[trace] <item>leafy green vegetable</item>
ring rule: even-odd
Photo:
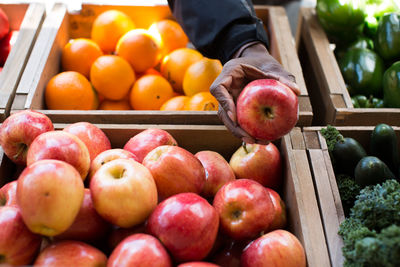
[[[355,181],[353,178],[347,175],[342,174],[336,176],[336,179],[341,200],[344,211],[346,217],[350,214],[350,210],[353,206],[356,199],[356,197],[360,192],[361,188],[360,187]]]
[[[343,142],[344,140],[344,138],[336,128],[330,125],[327,125],[327,127],[321,129],[321,133],[322,135],[325,139],[328,147],[328,151],[331,152],[338,141]]]

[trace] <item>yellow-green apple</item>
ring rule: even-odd
[[[77,240],[85,242],[92,243],[99,240],[105,236],[108,232],[110,228],[110,224],[103,219],[94,209],[91,197],[91,193],[89,189],[85,188],[84,191],[84,196],[82,204],[78,214],[75,219],[72,225],[65,231],[59,235],[55,236],[56,239],[63,240]]]
[[[220,226],[222,231],[233,239],[238,240],[250,239],[255,237],[263,231],[267,230],[273,219],[274,213],[274,208],[268,192],[264,186],[253,180],[247,179],[239,179],[225,184],[217,193],[214,198],[213,205],[219,215],[220,221]]]
[[[26,165],[26,158],[28,149],[36,137],[44,132],[53,131],[54,129],[52,122],[46,115],[32,110],[23,110],[25,111],[20,111],[11,115],[4,121],[0,127],[0,145],[3,149],[5,154],[15,163],[21,165]]]
[[[261,140],[266,140],[270,141],[278,139],[288,133],[296,125],[298,118],[298,100],[296,94],[288,87],[282,83],[274,79],[260,79],[253,81],[246,85],[238,97],[236,107],[238,123],[242,129],[255,138]]]
[[[159,204],[157,206],[147,221],[147,232],[160,240],[177,262],[198,261],[204,259],[208,254],[212,248],[217,236],[219,224],[219,219],[216,210],[205,199],[194,193],[180,193],[166,199]]]
[[[180,264],[176,267],[218,267],[220,266],[213,263],[205,262],[196,261],[198,262],[189,262]]]
[[[270,188],[266,188],[270,195],[274,208],[274,218],[268,230],[269,231],[271,231],[285,228],[287,221],[286,212],[286,208],[285,204],[278,193],[272,189]]]
[[[144,158],[150,151],[159,146],[166,145],[172,145],[176,146],[177,142],[167,131],[160,129],[152,128],[143,131],[130,138],[123,148],[124,149],[129,151],[136,155],[138,160],[141,164]]]
[[[107,150],[111,149],[111,144],[108,138],[104,132],[99,128],[93,124],[86,122],[79,122],[68,125],[63,130],[72,134],[78,137],[85,144],[88,149],[90,156],[91,161],[100,153]]]
[[[158,201],[156,185],[152,175],[148,169],[141,164],[131,159],[117,159],[106,163],[99,168],[91,180],[90,185],[94,207],[99,214],[106,220],[111,223],[120,227],[127,228],[143,223],[156,206]]]
[[[89,171],[90,165],[90,158],[88,150],[86,146],[79,138],[72,134],[64,131],[52,131],[50,132],[46,132],[40,135],[34,140],[29,148],[27,155],[27,164],[28,166],[40,160],[47,159],[52,159],[64,161],[72,165],[79,173],[83,181],[85,179]]]
[[[227,161],[219,153],[212,151],[207,150],[205,151],[196,152],[195,157],[199,159],[205,170],[206,174],[206,181],[202,193],[203,196],[207,198],[213,198],[218,190],[226,183],[230,181],[235,180],[235,175],[232,169]]]
[[[59,241],[51,244],[41,251],[34,263],[34,266],[39,266],[56,267],[60,266],[89,267],[97,267],[106,266],[107,262],[107,258],[105,254],[96,248],[80,241]]]
[[[272,142],[267,145],[253,144],[245,144],[237,149],[237,151],[232,155],[229,163],[235,174],[237,179],[244,178],[251,179],[256,181],[267,187],[278,190],[282,182],[282,163],[280,153],[277,147]]]
[[[200,161],[190,152],[180,147],[176,146],[165,145],[163,146],[158,146],[147,154],[143,161],[143,165],[149,169],[152,174],[157,185],[157,189],[160,199],[164,199],[175,194],[186,192],[191,192],[199,194],[202,192],[205,182],[205,171]]]
[[[127,237],[132,235],[135,234],[141,233],[145,233],[146,226],[145,225],[146,221],[145,223],[138,225],[134,227],[128,228],[113,227],[108,237],[107,241],[109,250],[112,251],[117,247],[119,243]]]
[[[136,161],[138,161],[136,156],[132,153],[126,150],[118,148],[114,148],[116,149],[110,149],[102,152],[95,157],[91,162],[89,174],[88,179],[90,180],[99,168],[104,164],[110,161],[117,159],[132,159]]]
[[[4,10],[0,8],[0,39],[4,38],[10,30],[9,20],[7,15],[4,11]]]
[[[2,187],[0,189],[0,207],[3,206],[17,205],[16,198],[17,181],[16,180],[6,184]]]
[[[249,244],[244,250],[241,257],[241,266],[246,267],[271,266],[303,267],[306,266],[306,258],[303,246],[295,236],[286,230],[275,230],[260,237]]]
[[[17,206],[5,206],[0,208],[0,266],[18,265],[26,265],[31,264],[39,251],[42,239],[42,237],[31,232],[25,225],[20,212]]]
[[[107,267],[128,267],[132,266],[151,267],[172,267],[172,263],[169,254],[163,246],[158,239],[150,235],[141,233],[131,235],[123,240],[113,251],[110,256],[108,260]]]
[[[84,192],[84,186],[81,177],[75,168],[71,165],[65,162],[57,160],[40,160],[26,167],[18,179],[17,190],[17,202],[21,212],[24,222],[32,232],[48,236],[55,236],[67,230],[72,224],[80,209],[83,200]]]

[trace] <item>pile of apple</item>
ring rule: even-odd
[[[273,143],[266,145],[243,145],[233,154],[229,163],[215,151],[199,151],[194,155],[178,145],[176,140],[166,131],[159,129],[147,129],[135,135],[126,142],[124,148],[112,148],[109,139],[103,131],[94,125],[86,122],[73,123],[62,130],[55,130],[51,120],[43,114],[35,111],[25,110],[9,116],[0,127],[0,144],[6,155],[14,162],[24,167],[18,178],[0,188],[0,263],[15,265],[78,266],[297,266],[306,266],[304,248],[294,235],[283,229],[286,223],[285,205],[277,192],[282,182],[282,165],[279,151]]]
[[[17,31],[11,31],[9,22],[8,17],[4,11],[0,8],[0,72],[1,72],[4,65],[10,52],[12,46],[15,41],[15,39],[17,35]]]

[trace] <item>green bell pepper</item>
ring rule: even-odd
[[[356,95],[352,97],[351,98],[354,108],[383,108],[384,106],[384,104],[382,99],[372,97],[368,98],[366,96],[362,95]]]
[[[347,47],[343,48],[337,47],[335,50],[335,54],[337,58],[342,58],[349,49],[358,48],[369,49],[373,50],[374,48],[374,44],[373,40],[367,37],[361,36],[356,41],[352,43]]]
[[[368,49],[356,48],[349,49],[343,57],[339,59],[339,66],[345,81],[351,88],[353,94],[372,95],[379,98],[382,94],[382,81],[384,70],[384,61],[373,51]]]
[[[366,16],[364,1],[354,0],[317,0],[316,10],[319,21],[330,39],[336,43],[341,44],[349,43],[355,40],[362,32],[364,25],[364,20]]]
[[[392,62],[400,59],[400,13],[387,13],[380,19],[376,35],[375,44],[375,49],[382,58],[387,61]]]
[[[383,96],[384,103],[386,107],[399,108],[400,108],[400,61],[397,61],[390,67],[385,71],[383,78],[383,92],[384,98]]]

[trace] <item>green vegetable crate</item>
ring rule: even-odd
[[[371,51],[363,48],[370,48],[368,41],[353,43],[357,48],[352,51],[343,55],[336,53],[338,57],[342,56],[339,64],[333,50],[334,46],[330,42],[327,35],[318,18],[316,9],[312,8],[301,8],[300,11],[296,39],[296,43],[299,56],[314,112],[313,125],[360,126],[376,125],[379,123],[386,123],[390,125],[400,126],[400,108],[379,108],[383,105],[383,101],[375,98],[369,100],[370,102],[366,105],[369,96],[352,100],[341,71],[340,65],[346,76],[349,83],[353,82],[357,85],[364,81],[363,93],[374,93],[377,86],[383,86],[384,81],[378,81],[372,77],[367,83],[363,78],[356,79],[356,73],[360,74],[361,69],[354,69],[353,61],[358,63],[360,68],[366,68],[372,61],[375,54]],[[394,99],[398,99],[398,85],[391,85],[392,92],[388,93],[387,100],[389,104],[393,104]],[[374,63],[382,74],[390,65],[384,67],[381,58]],[[381,47],[388,44],[384,42],[375,48],[380,50],[380,54],[385,55],[384,51],[389,50],[384,47]],[[400,64],[391,66],[393,77],[400,69]],[[354,95],[359,95],[359,88],[353,87]],[[380,76],[375,73],[367,73],[370,75]],[[340,31],[344,40],[345,33]],[[394,91],[392,87],[396,87]],[[398,20],[393,17],[393,20]]]
[[[321,129],[326,127],[304,127],[303,132],[304,142],[308,157],[316,191],[317,198],[324,229],[332,266],[343,266],[344,257],[342,253],[343,241],[341,237],[338,233],[340,223],[344,221],[345,217],[344,207],[340,195],[331,159],[328,151],[328,147],[324,137],[321,134]],[[358,141],[365,150],[368,156],[370,153],[370,149],[371,134],[376,126],[341,126],[336,128],[343,136],[353,138]],[[398,141],[400,137],[400,127],[392,127],[396,134]],[[400,148],[399,143],[397,148]]]

